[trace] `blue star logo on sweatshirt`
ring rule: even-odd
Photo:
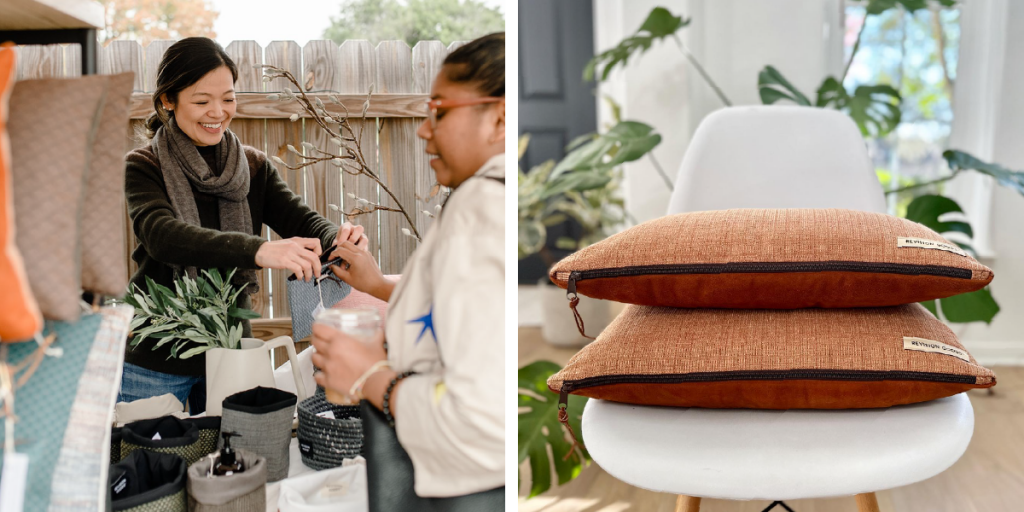
[[[429,311],[424,315],[418,318],[412,320],[406,323],[413,324],[422,323],[422,329],[416,340],[415,344],[418,344],[428,330],[435,341],[437,341],[436,334],[434,330],[432,313],[433,309],[433,305],[431,304]]]

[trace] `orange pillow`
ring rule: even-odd
[[[919,223],[884,214],[842,209],[735,209],[677,214],[642,223],[577,252],[555,264],[549,278],[560,287],[591,297],[633,304],[693,308],[744,308],[787,309],[817,307],[830,308],[889,306],[941,298],[978,290],[990,283],[994,272],[935,232]]]
[[[0,44],[0,341],[8,342],[28,340],[42,329],[42,316],[29,287],[20,253],[14,243],[15,235],[11,172],[11,149],[6,126],[9,115],[9,107],[8,103],[15,80],[16,68],[16,56],[13,43]]]
[[[926,401],[949,396],[971,389],[995,386],[995,375],[970,356],[953,332],[919,304],[877,308],[768,310],[762,309],[687,309],[629,305],[598,338],[575,355],[564,368],[546,381],[552,391],[579,395],[625,403],[685,407],[774,409],[828,409],[875,408]]]

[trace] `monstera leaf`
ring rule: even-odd
[[[571,453],[572,445],[563,426],[558,422],[558,396],[547,388],[546,382],[549,377],[561,369],[557,364],[547,361],[538,361],[521,368],[518,373],[518,406],[520,410],[518,417],[518,431],[519,465],[529,458],[532,478],[529,497],[533,497],[551,488],[551,466],[553,461],[560,486],[578,476],[585,462],[591,458],[584,448]],[[582,441],[581,418],[587,398],[569,394],[568,401],[569,422],[578,439]],[[549,445],[553,457],[549,457],[548,450]],[[522,478],[520,472],[520,488]]]
[[[587,81],[593,80],[596,72],[600,67],[600,81],[607,80],[608,76],[617,65],[625,66],[632,55],[637,54],[642,54],[650,48],[655,41],[671,36],[690,23],[691,19],[685,19],[680,16],[673,16],[671,12],[662,7],[657,7],[651,11],[648,17],[634,35],[623,40],[615,47],[601,53],[590,60],[584,69],[583,78]]]
[[[902,5],[909,13],[913,13],[917,10],[922,9],[927,9],[927,0],[869,0],[866,9],[867,15],[875,15],[880,14],[885,11],[894,8],[898,5]],[[944,7],[951,7],[955,5],[956,0],[937,0],[938,4]]]
[[[980,321],[989,323],[1000,310],[989,289],[984,289],[935,301],[928,301],[920,303],[939,318],[944,318],[951,323],[966,323]],[[953,200],[947,197],[935,195],[922,195],[914,199],[907,208],[907,219],[920,223],[941,234],[952,232],[957,232],[973,237],[973,230],[967,222],[962,221],[938,220],[943,215],[955,212],[962,213],[961,207]],[[973,248],[968,244],[956,242],[961,248],[974,254]]]
[[[647,124],[635,121],[622,121],[605,133],[586,135],[575,139],[570,145],[571,151],[555,167],[551,174],[550,180],[559,179],[564,173],[574,170],[608,170],[622,164],[640,159],[661,142],[661,136],[654,132],[654,128]]]
[[[947,150],[942,153],[949,166],[955,172],[962,170],[973,170],[993,177],[1001,185],[1014,190],[1018,193],[1024,195],[1024,172],[1008,170],[997,164],[985,162],[964,151],[956,150]]]
[[[852,95],[848,93],[841,83],[833,77],[826,78],[818,89],[814,104],[773,66],[766,66],[758,75],[759,94],[763,104],[771,104],[783,100],[789,100],[799,105],[826,108],[834,108],[845,112],[856,122],[864,136],[883,136],[896,128],[901,118],[900,102],[901,96],[897,90],[887,85],[862,85],[857,87]]]

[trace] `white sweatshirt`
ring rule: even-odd
[[[412,370],[419,373],[402,381],[395,396],[397,436],[414,465],[416,494],[423,497],[449,497],[503,487],[505,475],[504,388],[504,285],[505,277],[504,224],[505,185],[491,178],[505,178],[503,153],[488,160],[476,174],[459,185],[405,267],[402,276],[391,297],[385,326],[391,366],[398,372]]]

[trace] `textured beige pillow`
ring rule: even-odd
[[[124,296],[128,282],[124,235],[125,200],[124,185],[125,166],[124,161],[129,115],[129,105],[135,77],[133,72],[105,76],[109,81],[97,133],[93,144],[82,206],[80,227],[81,239],[81,282],[84,290],[115,297]]]
[[[736,209],[671,215],[640,224],[566,257],[552,268],[549,278],[559,286],[590,297],[643,305],[685,307],[790,309],[813,307],[831,308],[889,306],[947,297],[981,289],[994,278],[991,270],[927,227],[911,221],[884,214],[838,209]]]
[[[89,76],[75,79],[24,80],[16,83],[10,99],[11,110],[8,128],[11,143],[15,218],[17,233],[16,243],[23,255],[30,286],[44,317],[62,321],[76,321],[80,314],[80,264],[79,219],[84,182],[108,79],[103,76]]]
[[[823,409],[874,408],[919,402],[995,385],[995,375],[969,355],[951,330],[918,304],[878,308],[770,310],[734,309],[686,309],[629,305],[595,341],[576,354],[562,370],[547,380],[550,390],[627,403],[687,407],[776,409]]]

